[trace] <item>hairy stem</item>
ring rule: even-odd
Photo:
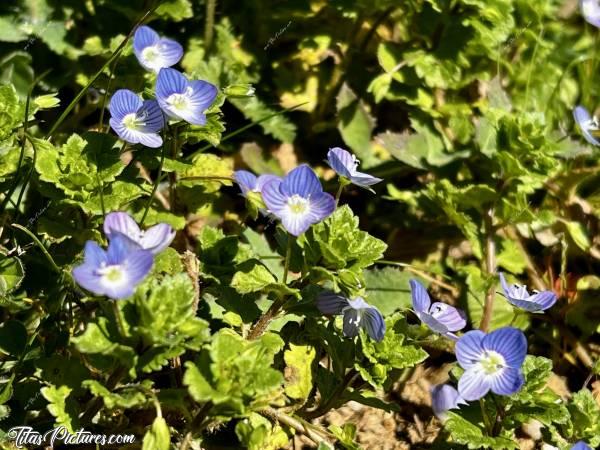
[[[214,32],[214,23],[216,4],[216,0],[207,0],[206,5],[205,31],[204,35],[205,47],[207,54],[212,44]]]
[[[485,229],[486,233],[486,248],[485,252],[486,260],[485,264],[487,273],[490,277],[495,275],[496,269],[496,257],[495,232],[493,224],[494,209],[490,208],[484,218]],[[485,332],[488,330],[491,319],[493,309],[495,294],[495,284],[492,284],[487,291],[485,301],[483,315],[479,328]]]
[[[283,423],[309,438],[316,444],[325,443],[330,445],[333,443],[325,436],[329,434],[323,430],[319,430],[319,428],[303,420],[296,417],[290,416],[273,408],[269,407],[261,411],[261,414],[269,418],[274,421]]]

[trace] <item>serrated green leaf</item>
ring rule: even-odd
[[[286,378],[285,391],[288,397],[305,402],[312,389],[312,363],[316,356],[316,351],[314,347],[306,345],[297,345],[290,343],[289,350],[285,350],[284,357],[286,368],[285,374]]]
[[[142,450],[169,450],[171,442],[170,431],[166,421],[163,417],[156,417],[153,422],[151,428],[146,433],[143,440]]]

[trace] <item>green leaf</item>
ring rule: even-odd
[[[235,428],[235,432],[241,444],[250,450],[278,450],[285,447],[289,442],[289,438],[280,425],[271,423],[268,419],[256,413],[252,413],[246,418],[238,422]]]
[[[86,388],[96,397],[102,398],[105,407],[109,410],[113,410],[118,408],[125,409],[148,406],[152,404],[151,400],[147,398],[147,394],[142,390],[136,388],[136,386],[128,386],[122,389],[117,393],[112,392],[102,384],[95,380],[84,380],[81,385]],[[144,380],[142,384],[146,389],[150,389],[152,383],[148,380]]]
[[[231,281],[231,285],[239,294],[246,294],[263,290],[266,287],[271,284],[275,284],[277,281],[267,268],[256,261],[249,262],[249,264],[244,264],[244,269],[236,272]]]
[[[24,267],[21,261],[18,257],[7,257],[1,254],[0,255],[0,297],[4,296],[13,291],[19,287],[25,275]]]
[[[70,433],[74,433],[79,428],[78,425],[77,413],[78,409],[76,403],[70,396],[72,389],[64,385],[59,387],[53,386],[49,386],[41,388],[41,393],[48,402],[48,410],[55,418],[55,424],[58,426],[64,426]]]
[[[307,345],[297,345],[290,343],[289,348],[284,354],[284,358],[286,365],[285,373],[286,377],[285,391],[288,397],[297,400],[306,401],[312,389],[312,364],[316,356],[316,351],[314,347]]]
[[[450,434],[452,441],[461,444],[466,445],[468,449],[480,450],[478,449],[509,450],[518,449],[518,445],[515,439],[506,438],[501,436],[495,437],[488,436],[480,427],[457,414],[451,411],[447,411],[447,420],[445,423],[445,428]]]
[[[166,421],[163,417],[156,417],[153,422],[151,429],[147,431],[143,439],[142,450],[169,450],[170,448],[171,441],[169,428]]]
[[[338,127],[344,141],[361,160],[365,168],[374,165],[377,161],[370,149],[371,145],[371,135],[372,131],[375,127],[375,120],[369,113],[365,104],[360,100],[356,96],[349,86],[344,83],[337,97],[337,107],[339,120]]]
[[[392,267],[386,267],[382,269],[370,269],[363,272],[366,285],[367,299],[368,303],[377,307],[383,316],[388,316],[397,311],[411,308],[412,300],[409,284],[410,279],[414,277],[408,272]]]

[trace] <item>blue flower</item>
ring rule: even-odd
[[[386,325],[382,315],[377,308],[365,302],[364,298],[358,297],[352,300],[341,295],[330,292],[323,292],[317,298],[317,307],[321,313],[328,315],[343,315],[343,332],[346,337],[354,337],[358,335],[360,328],[365,329],[369,336],[376,341],[381,341],[385,335]]]
[[[206,120],[205,112],[215,100],[218,92],[217,87],[208,82],[200,80],[194,80],[190,81],[181,73],[174,69],[168,68],[164,68],[159,71],[155,88],[157,100],[160,107],[169,117],[176,119],[183,120],[191,124],[198,125],[206,125]]]
[[[97,243],[90,241],[86,243],[84,251],[84,263],[74,268],[72,272],[75,280],[79,285],[97,295],[105,295],[113,299],[127,298],[133,294],[137,286],[149,273],[153,263],[153,256],[151,252],[142,248],[123,235],[116,233],[111,238],[107,251],[103,250]]]
[[[413,309],[421,321],[427,325],[432,330],[454,340],[458,339],[454,332],[463,329],[466,325],[466,321],[464,313],[460,310],[450,305],[440,302],[436,302],[432,304],[429,296],[424,286],[413,278],[410,282]]]
[[[600,142],[594,137],[593,132],[596,132],[600,130],[598,123],[595,117],[591,117],[589,113],[583,106],[578,106],[573,110],[573,114],[575,121],[580,129],[586,141],[593,145],[600,146]]]
[[[369,189],[369,186],[381,182],[382,179],[357,171],[359,161],[356,156],[341,148],[336,147],[329,150],[327,157],[328,164],[338,175],[349,180],[354,184],[361,187]]]
[[[573,445],[570,449],[571,450],[594,450],[584,442],[583,441],[579,441]]]
[[[335,199],[329,194],[323,191],[320,181],[312,169],[306,165],[301,165],[290,172],[281,180],[271,180],[262,187],[262,197],[269,211],[279,218],[287,231],[293,235],[298,236],[304,232],[313,224],[320,222],[333,213],[335,209]]]
[[[557,295],[553,292],[549,290],[535,293],[530,295],[525,285],[520,286],[516,284],[509,286],[506,281],[504,274],[500,272],[499,275],[502,287],[507,300],[513,305],[520,308],[533,313],[541,312],[553,306],[557,299]]]
[[[162,68],[166,68],[174,65],[183,57],[183,47],[177,42],[167,38],[162,38],[151,28],[147,26],[140,26],[136,31],[133,40],[133,49],[136,56],[141,65],[147,70],[157,72]]]
[[[434,413],[439,420],[445,420],[447,411],[453,409],[458,409],[460,404],[467,404],[455,388],[449,384],[435,385],[431,390],[432,404],[432,408]]]
[[[118,135],[123,140],[129,143],[134,144],[140,143],[148,147],[156,148],[161,146],[163,141],[161,136],[158,134],[163,127],[165,122],[163,114],[155,100],[142,100],[138,95],[131,91],[126,89],[120,89],[115,92],[111,98],[109,105],[109,109],[111,116],[109,123],[111,127]]]
[[[110,240],[116,235],[124,235],[145,250],[149,251],[155,255],[161,252],[168,247],[173,240],[176,234],[170,225],[163,223],[155,225],[144,231],[140,230],[139,226],[131,216],[124,212],[112,212],[107,215],[104,222],[104,233]]]
[[[490,390],[494,393],[500,395],[511,395],[519,391],[523,385],[524,379],[521,369],[527,350],[527,341],[524,335],[519,329],[512,327],[504,327],[487,334],[479,330],[469,331],[458,340],[455,349],[458,362],[465,371],[458,382],[458,391],[463,399],[470,401],[477,400],[485,396]]]
[[[250,192],[254,192],[261,193],[263,187],[269,182],[275,180],[281,181],[282,179],[276,175],[268,174],[264,174],[257,177],[257,176],[248,171],[243,170],[239,170],[234,172],[234,179],[242,191],[242,195],[246,196]]]
[[[580,6],[582,14],[585,20],[592,25],[596,27],[600,28],[600,5],[598,4],[598,0],[580,0]]]

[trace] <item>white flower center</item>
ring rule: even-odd
[[[506,367],[506,361],[502,355],[494,351],[486,351],[483,357],[480,359],[479,364],[485,374],[489,375],[493,375],[501,370]]]
[[[305,214],[309,207],[309,200],[302,197],[297,194],[295,194],[289,198],[287,204],[290,211],[294,214]]]
[[[113,284],[121,282],[124,278],[124,274],[121,265],[108,265],[102,264],[100,268],[96,270],[97,274],[101,275],[104,281],[108,282],[109,284]]]
[[[154,46],[151,46],[144,48],[141,55],[144,60],[148,62],[153,62],[158,58],[160,54],[158,49]]]
[[[144,126],[145,123],[141,120],[139,119],[144,119],[137,116],[137,113],[131,113],[129,114],[128,114],[124,117],[122,122],[124,126],[128,129],[133,130],[137,130]]]
[[[179,110],[188,110],[190,105],[189,104],[189,99],[186,94],[173,94],[168,97],[167,101],[174,109]]]

